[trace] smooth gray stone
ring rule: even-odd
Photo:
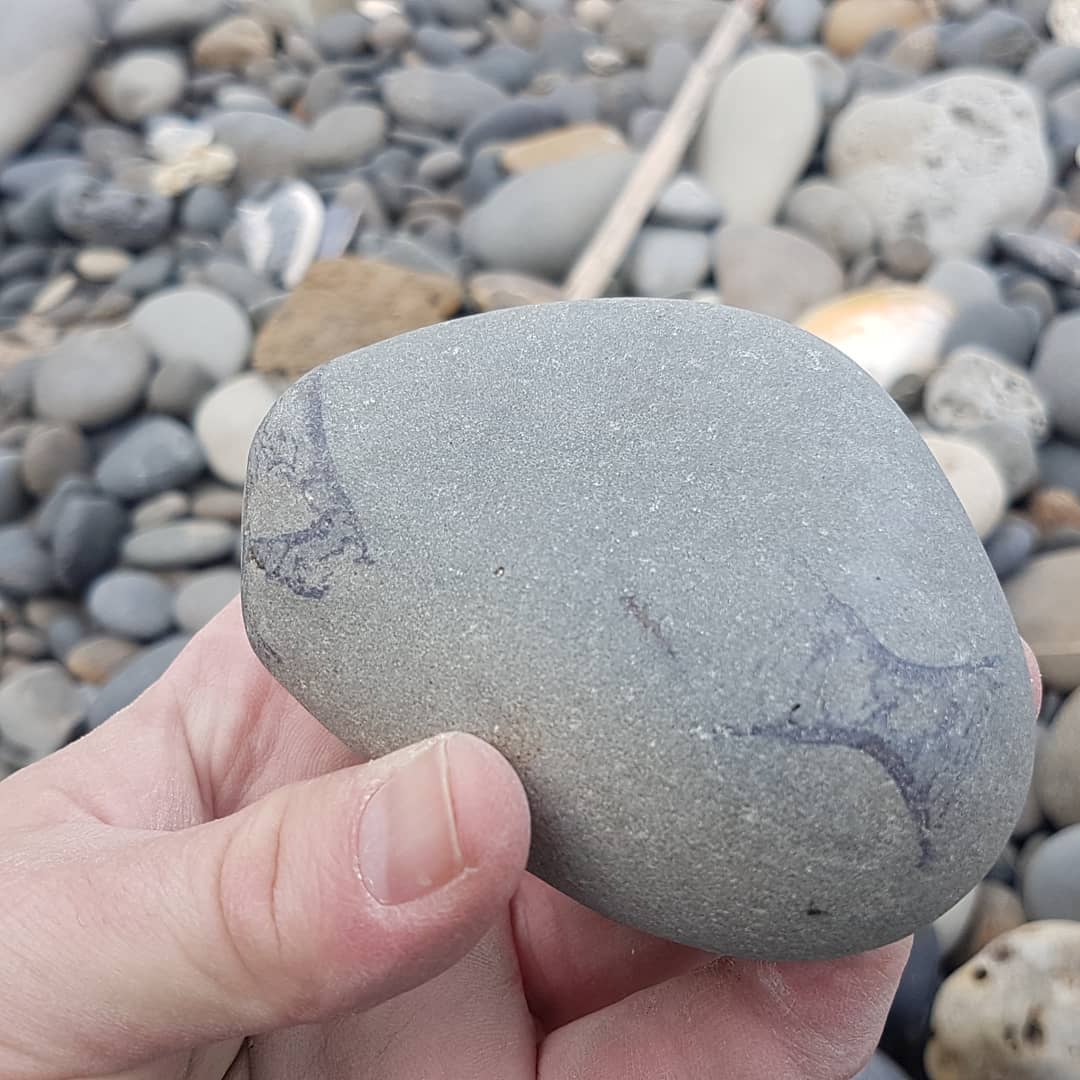
[[[159,526],[142,529],[130,534],[124,541],[121,551],[123,560],[131,566],[146,569],[181,569],[214,563],[230,555],[236,542],[237,530],[227,523],[211,520],[185,519]]]
[[[50,621],[46,629],[46,638],[49,650],[52,656],[62,661],[66,659],[71,650],[85,637],[86,630],[82,620],[76,615],[60,615]]]
[[[306,130],[296,122],[284,116],[251,111],[238,110],[224,112],[213,118],[212,122],[216,138],[230,147],[237,155],[237,178],[241,187],[249,189],[266,180],[275,180],[294,175],[300,167],[307,138]]]
[[[197,632],[213,618],[240,593],[240,574],[234,567],[224,567],[205,571],[194,576],[177,591],[174,604],[176,621],[181,628],[192,633]]]
[[[568,120],[563,109],[542,99],[536,100],[520,100],[507,103],[474,121],[463,133],[460,140],[461,149],[468,155],[473,155],[482,147],[490,143],[508,141],[539,133],[568,124]]]
[[[429,25],[419,28],[414,37],[414,45],[418,53],[427,63],[440,67],[449,67],[466,61],[466,54],[449,31]]]
[[[180,653],[189,640],[188,635],[173,635],[136,655],[104,685],[90,706],[87,715],[87,722],[91,728],[96,728],[115,713],[129,705],[164,673]]]
[[[1052,44],[1030,56],[1022,71],[1023,80],[1049,96],[1069,83],[1080,79],[1080,48],[1070,45],[1060,45]]]
[[[95,471],[95,478],[100,487],[109,494],[128,501],[135,501],[172,488],[183,487],[195,479],[205,468],[205,456],[191,429],[185,424],[168,416],[148,416],[135,421],[100,460]]]
[[[999,249],[1006,255],[1036,271],[1049,280],[1073,287],[1080,287],[1080,252],[1074,246],[1051,237],[1013,230],[1000,230],[995,237]]]
[[[354,12],[342,11],[327,16],[319,21],[314,30],[314,41],[318,49],[326,59],[333,60],[346,59],[357,55],[362,51],[372,24],[369,20]]]
[[[112,41],[119,43],[182,40],[192,37],[226,11],[226,0],[131,0],[117,11],[111,27]]]
[[[74,733],[83,716],[83,703],[78,686],[61,666],[53,662],[31,664],[0,684],[0,734],[8,750],[25,762],[37,760],[65,744]]]
[[[532,870],[564,892],[620,922],[720,953],[774,958],[835,956],[893,941],[942,913],[979,880],[1003,848],[1027,794],[1034,740],[1027,668],[1012,618],[979,540],[916,430],[885,393],[839,352],[791,326],[743,311],[691,302],[619,300],[513,308],[421,330],[323,365],[289,388],[261,426],[249,457],[242,567],[245,625],[261,661],[324,723],[362,753],[381,754],[442,730],[468,730],[493,742],[518,768],[533,808]]]
[[[39,153],[17,160],[0,171],[0,192],[12,198],[18,198],[28,194],[44,185],[48,185],[73,172],[84,172],[87,164],[80,158],[65,154],[54,154]]]
[[[183,57],[172,49],[134,49],[125,53],[113,63],[98,70],[91,82],[98,101],[114,119],[133,125],[140,124],[151,116],[164,113],[176,106],[184,92],[187,72]]]
[[[0,592],[19,598],[32,597],[47,592],[53,583],[52,566],[48,551],[39,541],[31,528],[21,523],[0,527]]]
[[[0,257],[0,282],[26,275],[36,276],[44,273],[49,263],[49,250],[43,245],[35,243],[24,243],[14,245]]]
[[[208,185],[198,185],[185,196],[181,207],[179,219],[182,227],[192,232],[219,235],[229,223],[232,215],[232,207],[226,195],[220,188]]]
[[[974,346],[991,351],[1018,365],[1026,365],[1030,359],[1038,334],[1038,328],[1028,314],[1020,309],[997,300],[970,305],[960,310],[950,326],[940,351],[943,356],[962,346]]]
[[[188,419],[200,400],[214,387],[215,379],[195,360],[175,358],[161,365],[152,379],[147,390],[147,406],[155,411]]]
[[[720,205],[713,195],[695,175],[688,173],[683,173],[676,176],[662,191],[653,210],[651,219],[654,224],[693,229],[708,228],[715,225],[721,220],[722,212]]]
[[[146,351],[130,329],[124,327],[70,335],[43,357],[34,377],[33,401],[36,414],[52,420],[69,421],[84,427],[102,426],[129,413],[141,399],[150,375],[150,360]]]
[[[385,115],[381,109],[369,104],[343,104],[322,113],[307,134],[304,152],[305,163],[310,168],[339,168],[361,163],[371,157],[383,146],[387,124]]]
[[[480,79],[497,86],[512,94],[520,92],[530,83],[537,69],[537,60],[535,54],[519,46],[504,42],[497,42],[469,61],[468,69]]]
[[[1027,864],[1023,880],[1023,898],[1025,911],[1032,920],[1053,919],[1080,920],[1080,825],[1072,825],[1054,834],[1041,845]]]
[[[1038,530],[1029,520],[1015,515],[1009,515],[1004,521],[986,541],[987,554],[999,580],[1005,580],[1020,569],[1032,554],[1038,541]]]
[[[37,189],[9,205],[4,212],[4,221],[8,233],[18,240],[38,244],[53,244],[60,236],[54,216],[54,206],[58,189],[65,180],[61,179]]]
[[[94,54],[98,20],[95,10],[84,0],[55,0],[45,5],[38,0],[4,0],[0,26],[0,163],[17,152],[38,134],[60,109],[80,84]]]
[[[695,57],[685,42],[675,40],[661,42],[651,52],[646,70],[646,93],[650,104],[658,108],[667,109],[674,100]],[[821,0],[809,0],[814,4]]]
[[[73,493],[60,507],[51,535],[54,578],[62,588],[73,592],[79,590],[115,563],[122,538],[128,526],[127,514],[117,502],[103,495]]]
[[[627,127],[630,143],[636,149],[644,150],[652,140],[665,118],[666,114],[664,110],[650,107],[644,107],[635,110],[629,119]]]
[[[20,452],[5,449],[0,451],[0,525],[5,525],[17,519],[22,513],[26,504],[26,493],[21,479],[22,461]]]
[[[98,578],[87,594],[87,609],[95,621],[108,632],[139,641],[147,641],[157,639],[170,630],[174,622],[173,613],[174,593],[158,576],[141,571],[118,570]]]
[[[173,208],[171,200],[154,193],[136,192],[83,175],[77,174],[62,179],[57,186],[53,210],[56,223],[65,235],[86,244],[114,246],[138,252],[151,247],[164,237],[171,225]]]
[[[846,263],[866,255],[872,250],[875,239],[875,227],[870,217],[856,199],[843,188],[819,178],[800,183],[790,194],[783,209],[782,220],[811,239]]]
[[[1080,440],[1080,365],[1077,354],[1078,335],[1080,331],[1080,312],[1073,312],[1054,318],[1041,337],[1032,372],[1035,384],[1042,392],[1048,405],[1056,430],[1069,439]]]
[[[1039,469],[1044,485],[1050,487],[1067,487],[1080,496],[1080,446],[1062,441],[1052,441],[1041,448],[1039,455]]]
[[[947,29],[956,31],[939,34],[938,55],[944,66],[998,67],[1012,70],[1020,67],[1038,46],[1040,40],[1025,20],[1019,16],[996,8],[991,8],[963,26]]]
[[[398,122],[417,125],[451,133],[459,132],[484,113],[492,111],[506,101],[506,94],[497,87],[465,71],[452,71],[427,67],[397,69],[383,77],[381,89],[385,105]]]
[[[637,296],[666,297],[686,296],[700,286],[708,274],[710,263],[709,239],[706,233],[688,229],[646,226],[641,232],[629,256],[628,276],[633,292]]]
[[[23,313],[32,303],[35,297],[41,289],[42,283],[35,280],[18,280],[7,283],[0,291],[0,316],[14,316]]]
[[[138,258],[113,281],[113,288],[121,292],[137,298],[157,291],[172,280],[176,266],[176,262],[173,252],[166,247],[151,252]]]
[[[770,0],[766,10],[769,24],[782,42],[787,45],[807,45],[816,40],[824,14],[825,6],[822,0]]]
[[[98,495],[99,491],[90,479],[83,476],[75,475],[63,479],[48,497],[41,502],[33,525],[34,532],[38,539],[44,542],[51,543],[52,536],[61,513],[68,500],[77,495]]]

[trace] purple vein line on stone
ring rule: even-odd
[[[278,474],[287,482],[299,488],[312,512],[312,521],[301,529],[269,535],[248,537],[245,554],[272,580],[283,585],[298,596],[308,599],[321,599],[330,589],[334,567],[339,557],[348,554],[356,565],[373,564],[357,513],[340,482],[328,450],[323,413],[321,387],[323,372],[319,369],[299,381],[291,390],[292,417],[299,422],[294,430],[276,432],[274,438],[261,440],[253,452],[253,483],[257,486],[262,478]]]

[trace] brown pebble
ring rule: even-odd
[[[11,655],[30,660],[40,660],[49,654],[48,645],[42,633],[30,627],[14,626],[4,632],[4,647]]]
[[[1080,500],[1072,490],[1065,488],[1044,488],[1037,491],[1031,496],[1028,506],[1028,515],[1043,536],[1047,536],[1063,528],[1080,529]]]
[[[30,626],[42,632],[46,632],[53,621],[61,617],[79,617],[81,608],[72,602],[52,597],[30,599],[23,608],[23,614],[26,621]]]
[[[65,660],[68,671],[75,677],[85,682],[97,685],[104,683],[130,658],[138,651],[138,645],[123,639],[106,636],[96,636],[85,639],[72,648]]]

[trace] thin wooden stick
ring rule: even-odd
[[[563,290],[566,299],[585,299],[601,296],[621,264],[630,246],[655,203],[662,188],[676,172],[698,127],[707,99],[718,75],[757,20],[763,0],[733,0],[732,6],[717,26],[687,75],[665,118],[600,226],[570,272]]]

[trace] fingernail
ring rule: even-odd
[[[372,796],[363,811],[359,828],[359,865],[362,878],[371,895],[382,905],[397,905],[416,900],[433,892],[457,877],[465,868],[457,831],[450,786],[450,769],[446,738],[440,738],[429,747],[405,762]]]

